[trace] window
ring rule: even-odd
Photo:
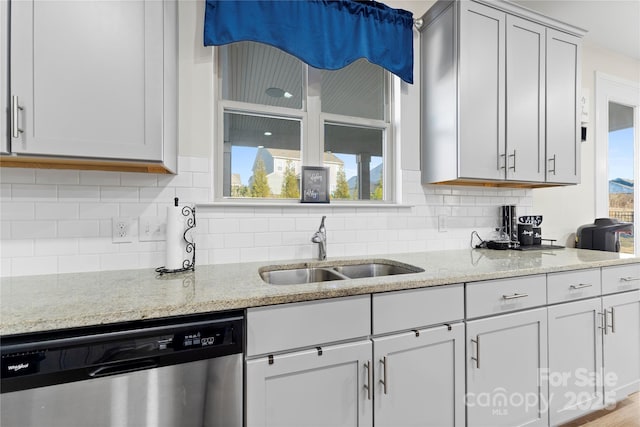
[[[218,142],[216,146],[216,199],[266,199],[299,200],[300,173],[303,165],[328,167],[330,171],[330,188],[332,201],[361,200],[391,201],[393,196],[391,127],[390,122],[390,73],[364,60],[359,60],[340,70],[318,70],[303,63],[295,57],[268,45],[251,42],[240,42],[218,47],[219,96],[218,101]]]

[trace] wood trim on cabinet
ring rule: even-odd
[[[169,170],[159,163],[110,160],[97,160],[81,158],[76,159],[68,158],[56,158],[25,156],[0,156],[0,167],[47,169],[89,170],[111,171],[118,172],[154,173],[159,174],[172,174],[175,173]]]

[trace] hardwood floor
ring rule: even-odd
[[[601,410],[576,420],[562,425],[561,427],[640,427],[640,393],[635,393],[619,403],[614,410]]]

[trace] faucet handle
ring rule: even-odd
[[[325,227],[324,224],[326,217],[327,216],[322,216],[320,227],[320,229],[324,228]]]

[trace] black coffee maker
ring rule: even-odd
[[[614,218],[597,218],[593,224],[588,224],[580,226],[576,233],[576,248],[616,252],[620,251],[619,233],[624,231],[629,232],[633,232],[633,223],[629,223],[621,222]]]

